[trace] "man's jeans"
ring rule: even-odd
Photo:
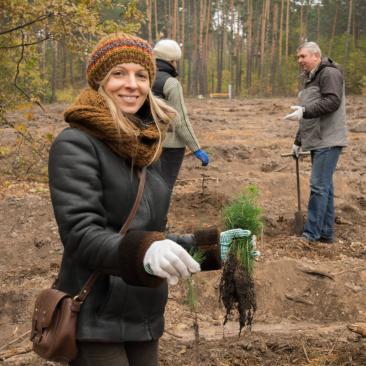
[[[333,241],[333,228],[335,219],[334,208],[333,174],[334,174],[340,153],[341,153],[342,147],[331,147],[311,151],[312,167],[310,186],[311,191],[308,206],[308,215],[304,230],[303,236],[312,241],[323,239],[329,241]]]

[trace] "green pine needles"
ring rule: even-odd
[[[243,229],[250,230],[253,235],[260,237],[262,230],[263,226],[262,217],[262,210],[257,204],[258,192],[258,188],[254,185],[249,185],[241,195],[230,204],[224,208],[223,212],[223,216],[224,226],[226,230],[237,228],[241,228]]]

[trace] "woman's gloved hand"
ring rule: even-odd
[[[209,157],[207,153],[203,150],[201,149],[194,151],[194,156],[200,160],[201,160],[202,164],[202,166],[207,166],[209,163]]]
[[[251,237],[251,231],[242,229],[240,228],[236,228],[238,229],[233,229],[225,231],[220,233],[220,244],[221,258],[224,262],[227,258],[228,252],[229,252],[232,241],[236,238],[247,237]],[[256,257],[260,256],[260,252],[256,250],[256,237],[254,234],[251,239],[252,243],[252,257]]]
[[[183,278],[187,278],[192,274],[200,271],[200,264],[194,260],[185,249],[173,241],[168,239],[164,240],[156,241],[152,243],[146,252],[143,260],[143,264],[146,272],[153,275],[167,279],[169,285],[174,285],[178,283],[179,279]]]

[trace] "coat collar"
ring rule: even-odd
[[[159,59],[156,60],[156,65],[158,70],[161,71],[167,72],[169,74],[173,77],[177,77],[178,75],[178,74],[175,68],[172,64],[167,61]]]

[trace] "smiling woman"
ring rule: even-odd
[[[159,339],[164,329],[164,313],[167,300],[167,285],[173,285],[201,269],[199,265],[188,252],[201,249],[207,259],[202,265],[203,270],[219,269],[221,265],[218,230],[214,228],[198,230],[193,234],[185,235],[166,234],[164,230],[169,203],[169,189],[161,174],[159,158],[168,126],[175,116],[175,110],[152,94],[151,86],[155,78],[155,65],[150,45],[140,38],[120,33],[102,39],[96,46],[91,55],[87,75],[90,88],[83,91],[72,105],[65,112],[65,119],[71,127],[61,132],[51,147],[49,162],[49,181],[52,203],[64,250],[57,288],[74,296],[78,293],[92,274],[98,273],[98,278],[81,308],[78,319],[77,336],[79,353],[75,359],[70,361],[72,366],[157,366]],[[140,205],[126,233],[121,233],[120,229],[128,217],[136,197],[141,176],[146,178]]]
[[[134,63],[127,63],[118,65],[112,69],[105,79],[101,83],[104,90],[109,96],[113,98],[115,102],[122,112],[134,114],[142,107],[148,95],[150,86],[149,75],[146,69],[141,65]]]

